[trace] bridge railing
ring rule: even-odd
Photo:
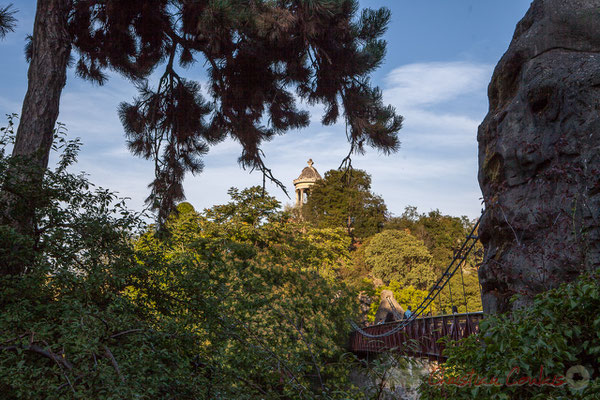
[[[390,335],[372,338],[365,336],[358,331],[352,332],[350,339],[350,348],[353,353],[379,353],[393,350],[398,351],[410,356],[423,357],[433,359],[443,359],[442,353],[444,345],[437,341],[443,337],[449,337],[454,340],[458,340],[479,332],[479,323],[483,316],[483,312],[465,313],[422,317],[416,319],[406,326]],[[362,330],[371,335],[381,335],[393,330],[402,322],[396,321],[388,323],[363,327]]]

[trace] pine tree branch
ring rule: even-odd
[[[17,12],[17,10],[12,9],[13,5],[14,4],[10,4],[4,8],[0,8],[0,39],[4,39],[6,35],[10,32],[14,32],[16,25],[17,21],[14,16]]]

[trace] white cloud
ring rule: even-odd
[[[434,62],[404,65],[391,71],[384,80],[384,101],[393,105],[405,118],[404,126],[400,133],[402,147],[398,155],[386,159],[381,157],[368,163],[371,168],[365,168],[373,174],[373,186],[376,192],[381,193],[392,211],[398,215],[406,205],[416,205],[422,212],[437,208],[452,215],[467,215],[475,218],[481,209],[480,200],[481,195],[477,180],[477,144],[476,139],[477,127],[484,116],[487,106],[486,89],[493,69],[491,65],[462,62]]]
[[[454,148],[463,148],[474,145],[474,135],[481,120],[466,115],[448,114],[415,109],[408,109],[404,114],[406,120],[401,134],[404,150],[416,146],[424,146]]]
[[[386,88],[385,93],[385,100],[401,109],[410,109],[442,103],[473,93],[480,93],[486,87],[492,72],[491,66],[484,64],[476,64],[464,62],[436,62],[432,63],[420,63],[406,65],[392,70],[385,79]]]

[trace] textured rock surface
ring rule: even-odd
[[[404,310],[399,304],[395,298],[393,292],[389,290],[383,290],[381,293],[378,309],[376,313],[374,322],[377,323],[384,322],[389,312],[398,320],[403,318]]]
[[[497,66],[489,87],[490,110],[479,129],[479,179],[488,211],[482,221],[480,236],[485,249],[485,258],[480,274],[483,291],[484,312],[502,312],[527,304],[527,297],[573,279],[582,271],[600,267],[600,0],[535,0],[527,14],[518,25],[510,47]],[[508,301],[515,292],[526,296],[511,305]]]

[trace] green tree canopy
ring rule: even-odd
[[[281,204],[275,197],[271,196],[258,186],[256,186],[240,190],[233,187],[229,189],[228,193],[231,198],[230,202],[224,205],[216,205],[205,211],[206,216],[215,222],[220,224],[228,222],[237,225],[242,224],[246,224],[256,228],[267,221],[271,218],[279,213]]]
[[[432,256],[436,273],[441,273],[451,261],[454,254],[454,250],[460,247],[464,241],[466,236],[470,231],[471,225],[466,217],[460,218],[442,214],[439,210],[434,210],[427,213],[419,214],[416,207],[408,206],[400,217],[393,217],[388,220],[385,225],[385,229],[394,229],[401,230],[408,229],[412,235],[421,240],[425,244]]]
[[[177,212],[180,214],[185,214],[192,213],[196,212],[195,207],[194,209],[193,205],[188,202],[182,202],[177,205]]]
[[[278,204],[270,195],[258,196],[260,188],[231,189],[232,202],[198,213],[185,204],[167,220],[170,235],[157,235],[155,227],[147,227],[109,191],[93,187],[84,174],[74,175],[65,170],[76,158],[79,142],[57,139],[63,151],[56,169],[45,172],[41,185],[33,179],[12,180],[6,171],[18,166],[35,177],[39,171],[22,167],[30,164],[18,157],[6,157],[5,148],[11,141],[0,128],[0,184],[20,196],[31,196],[37,206],[34,256],[14,252],[15,244],[32,239],[0,222],[0,264],[9,265],[17,258],[32,260],[27,275],[0,275],[0,390],[11,399],[99,399],[172,398],[188,400],[204,399],[359,398],[358,394],[348,381],[349,364],[342,360],[348,332],[347,318],[353,316],[357,300],[340,281],[327,276],[339,258],[347,257],[347,238],[341,230],[312,228],[294,222],[278,209]]]
[[[310,227],[293,221],[287,213],[281,211],[279,202],[256,186],[241,190],[234,188],[229,189],[231,201],[196,214],[183,214],[169,223],[169,237],[165,240],[148,231],[137,243],[139,261],[151,270],[151,287],[162,287],[160,292],[135,289],[131,291],[136,303],[152,303],[170,315],[196,320],[198,330],[206,340],[198,349],[199,356],[219,381],[214,383],[213,390],[227,394],[227,398],[244,398],[250,393],[262,398],[260,388],[273,397],[286,394],[292,397],[304,385],[311,385],[318,391],[346,380],[338,374],[346,368],[336,360],[342,354],[347,332],[346,318],[356,311],[356,299],[335,276],[335,266],[348,256],[348,237],[339,229]],[[282,377],[292,381],[288,384],[281,384]],[[236,383],[236,378],[242,378],[245,384]]]
[[[423,242],[416,238],[406,231],[386,230],[373,236],[365,248],[365,263],[370,267],[372,276],[381,279],[384,283],[388,284],[393,280],[398,282],[405,286],[412,286],[420,290],[428,290],[435,279],[431,263],[432,257]]]
[[[378,232],[382,229],[386,216],[387,208],[382,198],[371,192],[371,176],[362,170],[353,170],[347,173],[339,170],[330,170],[325,173],[324,179],[319,181],[312,187],[308,201],[302,208],[303,216],[314,225],[321,227],[333,227],[347,229],[351,235],[360,238],[365,238]]]
[[[431,254],[434,275],[437,280],[452,260],[455,252],[462,244],[472,228],[473,223],[464,216],[460,218],[442,214],[438,209],[427,213],[419,213],[416,207],[408,206],[400,217],[389,218],[384,228],[392,230],[407,230],[414,236],[423,242]],[[452,306],[457,306],[459,312],[470,311],[478,311],[482,309],[477,267],[482,258],[482,246],[477,243],[464,264],[462,274],[459,270],[432,305],[432,312],[450,313]]]
[[[299,269],[307,271],[316,271],[322,276],[332,281],[339,278],[339,269],[349,263],[349,255],[350,239],[342,228],[319,228],[293,218],[289,212],[281,210],[281,203],[274,197],[264,192],[261,187],[256,186],[240,190],[232,187],[228,192],[232,201],[223,205],[216,205],[203,211],[199,217],[202,237],[223,238],[249,244],[261,249],[262,255],[280,259],[283,255]]]

